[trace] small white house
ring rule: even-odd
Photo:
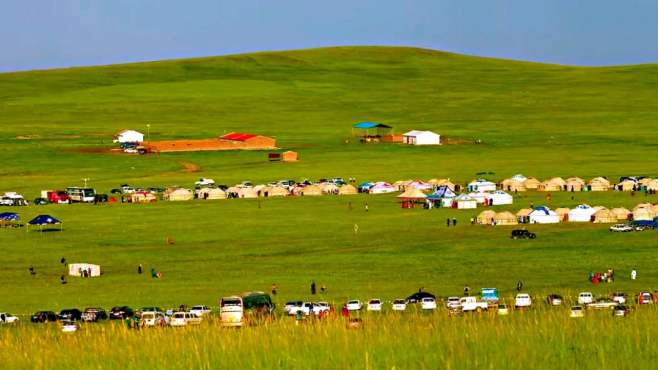
[[[116,135],[114,142],[117,143],[140,143],[144,141],[144,134],[137,131],[131,130],[123,130]]]
[[[496,184],[490,181],[489,181],[482,179],[478,179],[471,182],[467,185],[467,188],[469,192],[491,192],[496,191]]]
[[[596,213],[597,209],[585,204],[582,204],[569,211],[568,216],[568,222],[590,222],[594,213]]]
[[[454,198],[454,202],[456,203],[458,209],[473,209],[477,208],[477,201],[469,196],[465,194],[462,194]]]
[[[487,195],[490,200],[491,205],[502,205],[513,204],[513,199],[512,195],[509,194],[504,191],[498,190]]]
[[[403,134],[403,143],[411,145],[440,145],[440,135],[430,131],[425,131],[413,130]]]
[[[557,213],[544,206],[541,206],[536,208],[528,215],[530,223],[544,224],[555,223],[559,223],[559,217]]]

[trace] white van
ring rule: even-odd
[[[229,327],[239,327],[243,325],[244,310],[242,298],[237,296],[232,296],[230,297],[225,297],[220,300],[220,322],[222,326]]]

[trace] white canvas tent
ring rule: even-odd
[[[569,211],[568,216],[568,222],[590,222],[593,215],[598,210],[585,204],[581,204],[574,208]]]
[[[430,131],[413,130],[403,134],[403,143],[411,145],[440,145],[440,135]]]
[[[453,199],[456,204],[458,209],[473,209],[477,208],[477,201],[469,196],[465,194],[461,194]]]
[[[496,184],[490,181],[489,181],[482,179],[477,179],[467,184],[467,188],[469,192],[482,192],[495,191],[496,189]]]
[[[530,223],[546,224],[553,223],[559,223],[559,217],[556,212],[552,211],[547,206],[541,206],[536,208],[528,215]]]
[[[498,190],[500,191],[495,191],[492,193],[488,194],[488,197],[491,201],[491,205],[500,205],[513,204],[513,196],[503,191]]]
[[[116,135],[114,142],[117,143],[140,143],[144,141],[144,134],[134,130],[123,130]]]

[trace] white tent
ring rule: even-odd
[[[411,145],[440,145],[440,135],[430,131],[425,131],[413,130],[403,134],[403,143]]]
[[[144,134],[137,131],[131,130],[125,130],[118,133],[115,137],[114,142],[123,143],[140,143],[144,141]]]
[[[593,214],[598,210],[585,204],[581,204],[569,211],[568,216],[568,221],[573,222],[590,222]]]
[[[376,182],[374,186],[370,187],[369,192],[371,194],[378,194],[389,193],[398,191],[398,189],[392,185],[388,183],[384,182]]]
[[[490,181],[489,181],[482,179],[478,179],[471,182],[467,185],[467,188],[469,192],[480,192],[495,191],[496,189],[496,184]]]
[[[541,206],[536,208],[528,215],[530,223],[546,224],[553,223],[559,223],[559,216],[555,212],[544,206]]]
[[[69,269],[69,275],[72,276],[83,277],[85,272],[87,272],[89,277],[97,277],[101,275],[101,269],[99,265],[84,263],[73,263],[68,265]]]
[[[473,209],[477,208],[477,201],[469,196],[465,194],[462,194],[454,198],[454,202],[456,202],[458,210],[459,209]]]
[[[500,205],[513,204],[513,196],[503,191],[498,190],[491,193],[487,195],[490,200],[491,198],[491,205]]]
[[[472,192],[468,194],[468,196],[476,200],[476,202],[480,204],[484,204],[488,199],[489,193],[473,192]]]

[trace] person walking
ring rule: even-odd
[[[143,273],[143,269],[142,264],[139,264],[137,270],[138,274],[142,274]]]
[[[312,281],[311,286],[311,293],[312,295],[316,295],[316,285],[315,281]]]
[[[369,210],[369,208],[368,203],[365,203],[365,212],[368,212]]]
[[[464,294],[464,296],[469,296],[469,293],[470,289],[468,285],[466,285],[463,290]]]
[[[634,268],[631,272],[631,278],[632,280],[636,280],[637,274],[636,268],[635,270]]]
[[[517,283],[517,284],[516,288],[519,293],[522,289],[523,287],[523,283],[520,279]]]

